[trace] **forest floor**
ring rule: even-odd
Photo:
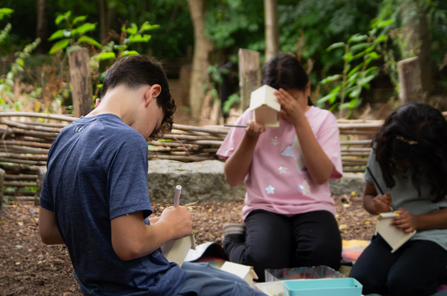
[[[0,295],[82,295],[79,286],[74,277],[72,266],[66,246],[47,246],[42,243],[38,231],[38,215],[39,207],[34,206],[33,202],[22,202],[16,201],[4,206],[3,214],[0,218]],[[241,223],[241,212],[243,204],[243,200],[231,202],[207,202],[190,206],[190,210],[193,216],[196,244],[213,241],[221,244],[222,226],[226,223]],[[375,217],[370,215],[362,208],[362,196],[334,196],[337,213],[337,218],[342,238],[346,240],[353,239],[370,239],[375,226]],[[154,215],[159,215],[168,204],[153,204]]]

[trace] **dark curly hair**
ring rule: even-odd
[[[157,98],[156,101],[158,107],[162,108],[164,115],[161,126],[150,135],[149,139],[156,140],[162,137],[164,133],[168,133],[172,130],[173,122],[173,115],[176,109],[175,101],[170,93],[168,81],[161,64],[153,58],[141,55],[136,55],[132,56],[127,56],[116,61],[108,70],[104,79],[101,91],[101,98],[103,98],[109,89],[112,89],[120,85],[123,85],[131,89],[136,89],[142,86],[158,84],[161,86],[161,92]]]
[[[309,80],[308,76],[306,72],[303,68],[301,64],[294,56],[287,54],[279,54],[270,59],[264,66],[263,68],[262,85],[268,85],[276,89],[282,88],[286,90],[292,89],[296,89],[304,91]],[[309,97],[308,100],[308,105],[311,106],[313,105]]]
[[[430,194],[434,196],[433,202],[439,202],[445,198],[447,190],[447,122],[440,111],[428,105],[420,103],[410,103],[400,107],[395,111],[386,119],[372,142],[372,146],[376,155],[376,159],[381,169],[386,186],[390,188],[395,186],[394,176],[399,173],[404,173],[410,169],[412,173],[412,182],[421,197],[421,189],[420,182],[423,178],[427,182],[431,188]]]

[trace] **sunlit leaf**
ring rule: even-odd
[[[114,52],[104,52],[100,54],[99,57],[100,60],[108,60],[106,59],[116,58],[116,56]]]
[[[69,45],[70,41],[69,39],[64,39],[59,41],[55,44],[54,44],[52,48],[51,48],[49,53],[52,54],[54,54],[56,51],[61,50],[65,48]]]
[[[337,43],[335,43],[329,46],[326,50],[329,51],[333,49],[340,48],[345,46],[345,43],[341,42]]]
[[[133,35],[137,33],[138,29],[139,28],[135,25],[137,24],[132,23],[130,28],[127,28],[126,31],[128,33],[131,35]]]
[[[324,103],[325,102],[329,100],[331,100],[337,97],[337,93],[333,93],[335,94],[330,94],[325,96],[316,102],[318,104]]]
[[[85,21],[87,18],[87,16],[79,16],[77,17],[73,20],[72,25],[75,25],[76,23]]]
[[[85,36],[80,37],[78,40],[78,42],[86,42],[95,46],[99,48],[100,48],[103,46],[97,42],[97,41],[90,37],[83,35]]]
[[[85,34],[86,32],[94,30],[96,27],[96,23],[86,23],[76,28],[77,32],[80,34]]]
[[[353,42],[360,42],[365,40],[369,37],[366,35],[361,35],[357,34],[355,35],[354,35],[349,39],[347,43],[349,44]]]
[[[157,25],[150,25],[149,22],[144,22],[146,23],[143,23],[140,30],[142,31],[146,31],[150,30],[157,29],[161,26]]]
[[[47,39],[50,41],[61,38],[64,38],[64,30],[59,30],[55,32]]]
[[[136,35],[133,35],[129,37],[130,42],[132,43],[143,42],[147,42],[151,39],[151,35],[143,35],[143,36],[140,34]]]
[[[121,55],[122,56],[137,55],[138,55],[140,54],[136,51],[126,51],[128,50],[124,51]]]
[[[64,20],[65,16],[64,15],[60,15],[56,18],[55,23],[57,25],[58,25]]]
[[[342,76],[339,74],[331,76],[330,76],[320,81],[320,84],[324,85],[325,84],[329,82],[330,82],[340,79]]]

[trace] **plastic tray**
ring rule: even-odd
[[[329,295],[334,296],[361,296],[362,290],[362,285],[356,280],[352,278],[338,278],[334,279],[327,279],[305,280],[293,280],[283,281],[284,289],[284,296],[325,296]]]
[[[290,268],[282,269],[265,269],[265,282],[270,282],[287,280],[302,279],[310,279],[333,278],[346,278],[343,274],[327,266],[321,265],[323,266],[309,267]]]

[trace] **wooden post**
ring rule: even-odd
[[[89,56],[87,48],[78,48],[80,49],[75,49],[69,52],[69,58],[70,74],[72,85],[72,92],[74,114],[76,118],[87,114],[92,110],[93,104],[93,100],[92,85],[91,76],[89,68]]]
[[[398,68],[400,88],[400,99],[401,105],[410,102],[424,102],[422,86],[421,73],[418,57],[414,57],[404,60],[398,62]]]
[[[249,106],[250,102],[251,92],[261,86],[260,56],[260,53],[255,51],[244,49],[239,49],[239,73],[240,78],[239,82],[241,93],[241,108],[244,112]]]
[[[277,9],[278,3],[277,5],[278,0],[264,0],[265,22],[266,49],[265,53],[266,55],[266,61],[268,61],[274,56],[280,53],[279,39],[280,33],[279,35],[278,13]]]

